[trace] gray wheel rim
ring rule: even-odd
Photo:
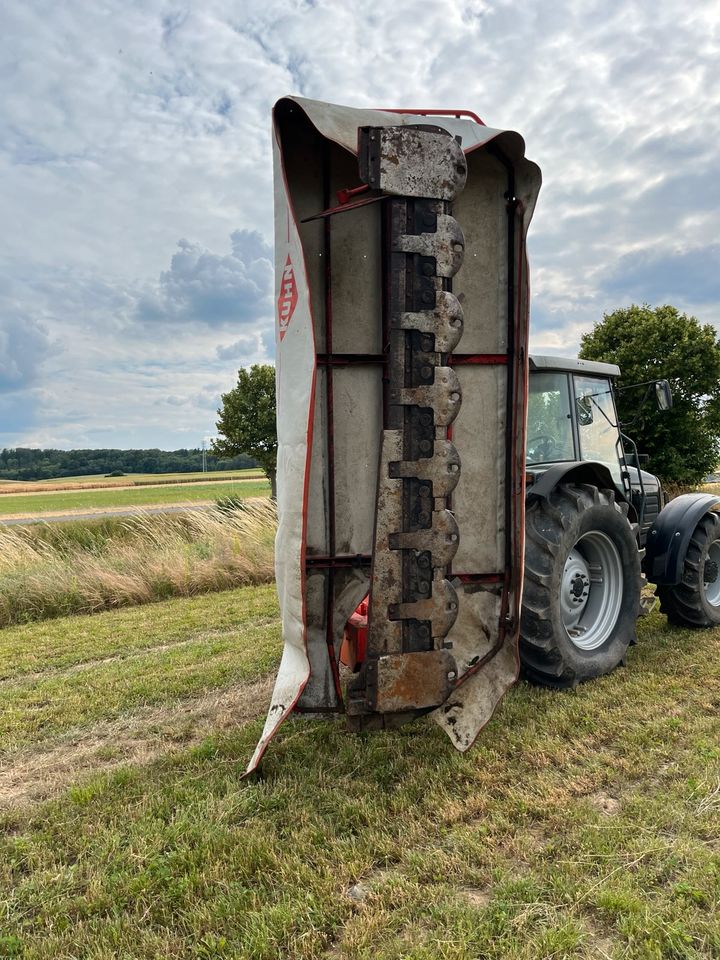
[[[715,540],[710,544],[704,567],[704,577],[711,576],[714,578],[710,582],[706,581],[704,583],[705,594],[707,602],[714,607],[720,607],[720,540]]]
[[[560,601],[563,624],[570,640],[578,648],[585,651],[595,650],[604,644],[615,628],[621,609],[623,590],[623,575],[621,558],[617,546],[605,533],[592,530],[579,539],[569,554],[563,572]]]

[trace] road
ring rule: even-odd
[[[44,515],[35,514],[22,517],[0,518],[0,525],[26,525],[34,523],[46,523],[108,518],[109,517],[123,517],[152,514],[173,513],[182,513],[191,511],[206,510],[212,506],[212,502],[205,502],[192,504],[149,507],[139,506],[102,511],[81,513],[77,512],[71,512],[62,514]]]

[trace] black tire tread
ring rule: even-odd
[[[704,572],[704,552],[709,544],[720,538],[720,516],[708,513],[700,520],[690,540],[684,564],[682,580],[678,585],[658,585],[657,592],[660,602],[660,609],[667,617],[669,623],[679,627],[702,628],[717,626],[720,621],[720,611],[717,619],[710,616],[704,607],[702,600],[701,565]]]
[[[597,506],[614,509],[627,523],[628,504],[617,500],[613,490],[601,490],[589,484],[562,484],[551,492],[548,499],[530,504],[526,514],[526,543],[525,578],[519,648],[524,675],[532,682],[559,689],[573,688],[592,675],[592,671],[586,673],[568,661],[554,635],[551,621],[552,605],[559,600],[552,595],[552,573],[557,556],[561,550],[565,532],[578,523],[580,517],[587,509]],[[636,639],[635,618],[631,626],[627,625],[627,643],[619,655],[618,663],[623,662],[625,649]],[[628,523],[628,532],[637,542],[637,525]],[[638,584],[640,575],[638,558],[637,563]]]

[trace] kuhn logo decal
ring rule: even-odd
[[[286,332],[296,306],[298,298],[298,294],[293,267],[289,254],[282,274],[278,299],[278,316],[280,340],[282,341]]]

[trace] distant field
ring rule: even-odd
[[[158,473],[128,473],[121,477],[108,477],[104,474],[84,475],[69,477],[63,477],[35,482],[40,485],[69,482],[80,483],[106,481],[119,484],[135,482],[156,482],[180,480],[211,480],[229,479],[263,473],[260,469],[255,467],[241,470],[204,472]]]
[[[178,473],[129,473],[119,477],[112,477],[102,474],[96,474],[68,477],[63,477],[34,481],[0,480],[0,493],[33,492],[43,493],[57,490],[117,487],[153,484],[173,484],[203,482],[227,482],[234,479],[261,478],[265,475],[259,467],[233,471],[217,471],[209,473],[198,472]]]
[[[82,489],[44,494],[40,493],[8,494],[0,497],[0,516],[28,516],[79,510],[89,511],[132,506],[148,506],[194,502],[209,502],[221,497],[231,496],[248,497],[267,496],[270,489],[268,481],[247,479],[238,481],[130,487],[102,489]]]

